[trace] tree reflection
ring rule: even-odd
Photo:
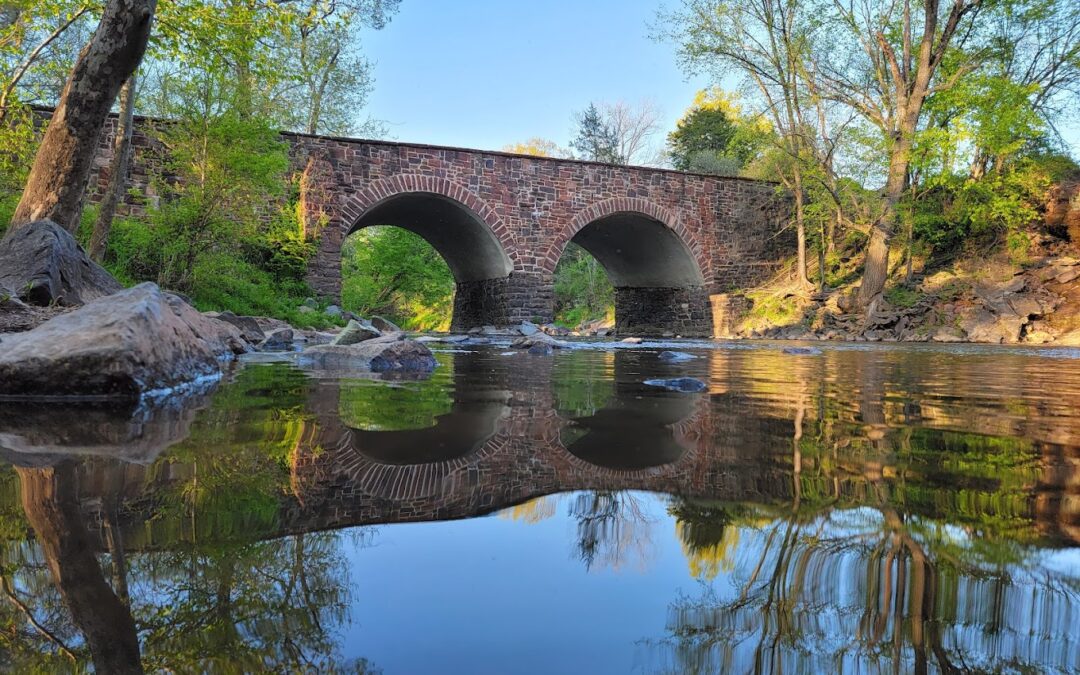
[[[577,521],[576,553],[589,571],[596,566],[619,569],[628,564],[634,564],[641,569],[646,568],[654,552],[651,531],[654,519],[648,515],[639,497],[632,492],[593,491],[574,495],[569,508],[570,516]]]

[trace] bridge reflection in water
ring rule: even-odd
[[[1067,403],[1080,395],[1080,380],[1061,376],[1060,361],[1011,353],[959,355],[926,351],[828,351],[820,357],[796,357],[769,348],[706,352],[686,366],[664,365],[648,350],[564,353],[553,359],[493,352],[440,354],[443,365],[431,381],[398,383],[314,379],[284,364],[248,366],[215,393],[174,407],[129,411],[13,407],[0,408],[0,447],[11,466],[0,471],[2,582],[0,667],[54,669],[91,661],[101,673],[141,670],[366,668],[370,665],[341,645],[339,632],[359,606],[348,551],[366,546],[380,525],[468,518],[495,512],[527,524],[558,517],[572,524],[570,550],[583,569],[649,567],[674,530],[688,576],[702,585],[670,597],[664,632],[638,636],[631,661],[641,670],[661,672],[992,669],[1004,666],[1069,672],[1080,668],[1080,639],[1074,623],[1080,608],[1080,417]],[[643,379],[686,372],[710,383],[703,394],[679,394],[644,386]]]

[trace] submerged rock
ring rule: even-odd
[[[46,306],[54,304],[77,306],[122,290],[123,286],[102,267],[93,262],[71,234],[52,221],[42,220],[25,225],[9,233],[0,243],[0,286],[8,289],[23,301],[33,305]]]
[[[229,358],[241,347],[239,335],[233,327],[202,315],[178,298],[164,293],[153,283],[145,283],[100,299],[53,319],[30,331],[5,337],[0,356],[0,396],[20,398],[83,397],[136,400],[148,392],[173,387],[202,377],[220,374],[219,359]]]
[[[705,391],[707,387],[706,383],[698,379],[689,377],[680,377],[682,378],[659,379],[650,379],[643,383],[649,386],[660,387],[672,391],[687,393],[695,393]]]
[[[344,346],[356,344],[382,336],[382,332],[373,326],[361,323],[355,320],[350,320],[343,330],[332,340],[330,344]]]
[[[659,360],[667,362],[680,362],[692,360],[698,357],[684,352],[666,350],[659,353],[658,358]]]
[[[531,345],[527,350],[527,354],[548,356],[553,354],[554,348],[551,344],[542,342]]]
[[[387,372],[430,372],[435,368],[436,362],[432,353],[424,344],[411,340],[405,339],[403,334],[399,333],[348,345],[334,344],[309,347],[301,355],[300,362],[319,368],[369,371],[378,373]]]

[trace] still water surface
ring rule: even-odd
[[[210,393],[162,408],[127,411],[0,404],[0,669],[15,671],[183,672],[588,673],[1079,671],[1080,651],[1080,353],[1064,350],[903,347],[823,347],[820,354],[786,354],[781,344],[759,344],[688,350],[698,357],[678,365],[658,361],[658,349],[575,350],[544,358],[492,348],[439,352],[440,367],[428,381],[386,382],[306,373],[287,363],[246,363]],[[641,384],[646,378],[694,376],[709,384],[702,393],[674,393]]]

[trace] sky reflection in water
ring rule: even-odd
[[[504,356],[500,349],[439,354],[441,366],[429,381],[393,383],[314,377],[285,364],[248,364],[214,392],[165,409],[127,411],[0,406],[0,525],[3,595],[0,605],[0,668],[57,670],[96,664],[98,670],[430,672],[802,672],[985,669],[1080,670],[1080,456],[1080,366],[1066,354],[995,349],[825,349],[823,355],[788,355],[776,344],[698,351],[693,362],[664,365],[652,348]],[[710,385],[701,395],[670,392],[642,385],[646,378],[696,376]]]

